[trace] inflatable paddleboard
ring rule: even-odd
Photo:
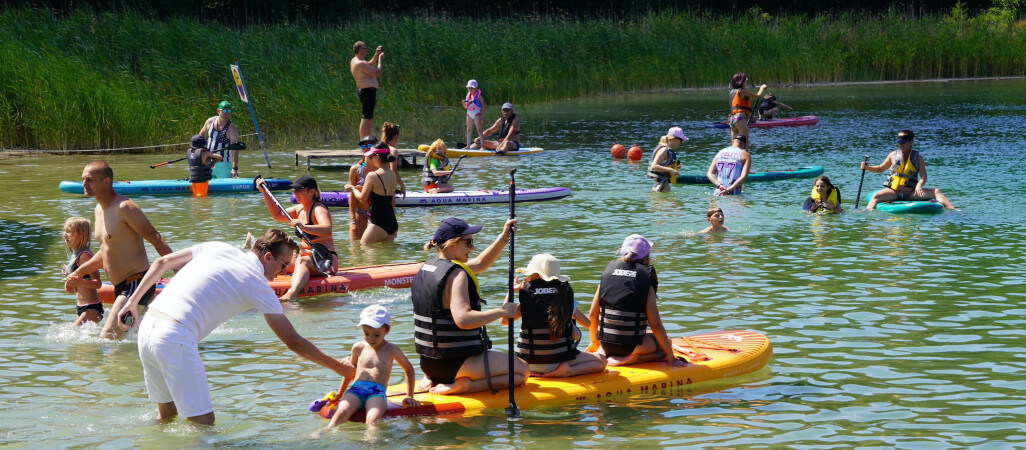
[[[450,158],[457,158],[461,156],[475,157],[500,156],[494,150],[480,149],[462,149],[448,148],[445,155]],[[544,149],[537,147],[523,147],[518,150],[507,152],[504,156],[519,156],[544,152]],[[430,146],[425,144],[418,145],[418,151],[426,153],[430,150]]]
[[[118,181],[113,183],[113,187],[116,192],[123,195],[192,195],[191,184],[186,178],[178,180],[158,180]],[[208,188],[208,194],[221,193],[251,192],[258,192],[254,186],[255,178],[214,178],[209,181]],[[74,194],[84,194],[82,183],[73,181],[61,181],[58,188],[63,192]],[[269,188],[273,191],[291,189],[291,183],[289,179],[271,178],[265,180]]]
[[[942,205],[934,200],[928,201],[901,201],[881,202],[877,203],[875,209],[886,212],[896,214],[932,214],[941,213],[944,209]],[[875,194],[875,192],[866,195],[866,200],[867,204]]]
[[[750,172],[745,182],[759,182],[792,179],[814,178],[822,174],[824,170],[822,166],[812,166],[793,169],[779,170],[774,170],[762,172]],[[697,175],[678,175],[676,182],[678,184],[711,184],[705,174]]]
[[[518,408],[527,409],[541,405],[575,405],[600,403],[635,394],[674,396],[688,395],[692,384],[738,376],[756,371],[767,364],[772,354],[772,348],[767,336],[751,331],[720,331],[673,339],[675,353],[689,362],[684,367],[673,367],[663,361],[618,367],[608,367],[605,372],[566,378],[529,378],[524,385],[515,388],[514,394]],[[388,407],[385,417],[397,417],[435,415],[459,415],[483,409],[503,409],[510,403],[507,389],[493,394],[489,391],[469,394],[453,395],[416,394],[415,398],[422,403],[420,407],[402,407],[401,403],[406,391],[406,383],[398,383],[388,388]],[[335,412],[336,404],[328,403],[318,410],[322,418],[330,418]],[[351,421],[363,421],[365,416],[362,410],[351,416]]]
[[[431,194],[424,192],[412,192],[407,194],[405,198],[399,196],[395,197],[397,207],[419,207],[474,204],[503,204],[509,202],[509,190],[479,190],[475,191],[455,191],[448,193]],[[551,187],[547,188],[527,189],[515,189],[515,203],[535,202],[557,200],[571,195],[571,189],[563,187]],[[321,202],[330,207],[348,207],[348,192],[342,191],[327,191],[321,193]],[[294,205],[296,201],[294,194],[289,198]]]
[[[419,270],[423,262],[340,268],[335,275],[328,277],[311,277],[303,290],[298,293],[298,297],[305,297],[328,294],[339,294],[363,289],[383,287],[398,288],[407,288],[411,286],[413,278]],[[280,275],[268,283],[274,290],[276,295],[281,296],[291,287],[291,275]],[[102,286],[98,291],[101,301],[105,303],[113,303],[115,299],[114,286],[108,282],[104,282]],[[155,296],[159,294],[170,279],[164,277],[158,282]]]
[[[761,128],[795,126],[808,126],[816,124],[819,120],[817,116],[805,116],[789,118],[783,118],[764,120],[759,120],[751,123],[748,128]],[[714,122],[706,125],[707,128],[729,128],[728,122]]]

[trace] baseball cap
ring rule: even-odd
[[[467,234],[476,234],[482,230],[483,226],[471,226],[459,218],[452,217],[442,220],[434,235],[432,241],[437,244],[443,243],[451,239]]]
[[[304,175],[299,177],[296,181],[291,184],[292,189],[304,189],[308,188],[311,189],[318,190],[317,183],[313,177],[308,175]]]
[[[682,141],[688,141],[688,137],[684,135],[683,130],[679,127],[673,127],[668,130],[667,137],[676,138],[680,139]]]
[[[196,134],[191,139],[191,148],[207,148],[207,140],[202,135]]]
[[[466,87],[469,88],[478,88],[478,83],[476,80],[472,79],[470,80],[469,80]]]
[[[903,130],[898,133],[896,143],[901,144],[905,143],[910,142],[914,139],[914,133],[909,130]]]
[[[358,325],[367,325],[373,328],[380,328],[385,325],[390,325],[390,314],[387,309],[379,305],[370,305],[363,310],[360,315],[361,319]]]
[[[625,255],[628,253],[634,253],[634,260],[640,260],[648,256],[651,249],[651,243],[645,238],[638,234],[633,234],[626,237],[619,250],[621,255]]]
[[[232,109],[232,104],[228,101],[223,101],[218,104],[218,109],[227,110],[230,112]]]
[[[509,102],[507,102],[502,105],[501,109],[505,110],[508,109],[512,110],[513,108],[513,104]]]
[[[376,136],[372,135],[368,135],[364,137],[359,141],[358,145],[365,145],[369,144],[372,145],[376,144],[380,141],[379,140]]]
[[[537,274],[546,281],[558,280],[564,282],[568,281],[569,277],[560,274],[560,264],[557,258],[550,254],[546,253],[542,253],[534,256],[526,268],[518,268],[516,272],[528,275],[533,274]]]

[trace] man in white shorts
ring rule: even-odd
[[[353,377],[355,369],[348,361],[339,361],[325,354],[297,333],[285,315],[277,296],[267,283],[288,266],[299,246],[281,229],[272,228],[267,230],[253,245],[251,252],[245,252],[225,243],[207,242],[160,257],[153,263],[124,308],[115,313],[122,322],[138,316],[137,306],[143,295],[168,270],[179,270],[153,303],[138,328],[138,348],[149,398],[158,405],[158,421],[167,422],[180,414],[196,424],[212,425],[215,420],[206,373],[199,354],[198,342],[231,317],[251,309],[261,313],[272,330],[293,352],[344,377]]]

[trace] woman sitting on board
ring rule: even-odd
[[[476,275],[489,268],[501,254],[517,221],[513,218],[506,221],[501,234],[477,257],[470,259],[470,253],[474,246],[474,237],[483,227],[469,225],[459,218],[447,218],[442,221],[431,240],[425,246],[425,251],[435,249],[437,254],[427,260],[415,276],[411,288],[414,314],[415,346],[425,378],[418,389],[437,394],[467,393],[506,388],[509,381],[508,355],[501,352],[489,350],[491,343],[485,331],[485,325],[503,318],[513,318],[518,307],[513,303],[504,303],[500,308],[482,310],[483,301]],[[518,358],[514,358],[514,383],[521,386],[528,376],[528,365]]]
[[[730,114],[728,121],[731,133],[731,141],[738,134],[743,135],[747,139],[749,135],[749,130],[748,125],[749,117],[753,112],[753,108],[752,101],[761,97],[766,89],[766,85],[761,85],[757,93],[753,93],[745,89],[748,80],[745,73],[739,72],[732,77],[730,84]]]
[[[361,237],[361,244],[368,244],[386,241],[394,241],[398,230],[398,225],[395,213],[395,196],[397,189],[398,177],[392,170],[390,164],[395,157],[391,155],[388,143],[382,142],[367,151],[363,155],[367,162],[364,185],[362,189],[356,191],[355,186],[349,184],[345,185],[345,190],[361,204],[369,204],[370,210],[369,224]]]
[[[308,175],[302,175],[292,185],[296,199],[299,204],[286,209],[288,215],[284,215],[272,198],[269,191],[261,187],[265,180],[257,178],[256,187],[263,192],[266,205],[275,221],[287,223],[292,227],[297,227],[308,235],[313,243],[324,244],[332,255],[330,273],[321,273],[316,267],[311,256],[311,250],[305,240],[300,240],[300,249],[288,270],[292,273],[291,286],[279,299],[283,301],[292,301],[305,286],[310,277],[323,277],[333,275],[338,269],[338,259],[332,235],[332,218],[327,206],[320,202],[320,192],[314,178]]]
[[[632,234],[625,239],[620,249],[621,257],[612,261],[607,265],[595,294],[589,313],[591,344],[587,351],[595,351],[607,357],[610,366],[616,366],[662,360],[676,367],[687,364],[674,356],[671,342],[662,324],[658,309],[656,291],[658,283],[655,269],[649,264],[651,245],[642,235]]]
[[[867,205],[867,210],[873,210],[878,202],[887,202],[895,200],[904,201],[927,201],[934,198],[947,209],[955,209],[949,200],[943,195],[939,189],[924,187],[927,177],[926,164],[920,153],[912,149],[914,134],[911,130],[903,130],[898,133],[896,142],[898,146],[897,150],[891,152],[880,165],[871,166],[866,162],[861,162],[861,169],[876,173],[880,173],[890,169],[890,175],[884,185],[884,189],[876,192],[869,201]]]
[[[828,177],[824,175],[817,178],[811,192],[810,196],[805,201],[803,205],[804,210],[815,213],[821,211],[829,213],[840,213],[844,211],[841,205],[841,195],[839,189],[832,184]]]
[[[581,338],[581,331],[574,325],[574,321],[585,327],[590,327],[590,321],[577,307],[573,290],[568,281],[568,277],[560,274],[559,260],[547,253],[534,255],[526,268],[520,268],[516,271],[527,275],[519,290],[519,309],[514,319],[522,319],[516,356],[528,362],[532,376],[560,378],[599,372],[605,370],[606,360],[602,355],[595,353],[579,352],[577,345]],[[503,318],[502,323],[506,324],[507,320]]]
[[[449,161],[446,156],[447,148],[443,140],[437,138],[431,145],[424,162],[422,174],[422,183],[426,192],[434,194],[451,192],[455,189],[448,182],[452,172],[451,170],[446,170],[449,166]]]

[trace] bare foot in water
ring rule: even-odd
[[[429,391],[434,385],[431,379],[425,377],[417,384],[417,391]]]
[[[571,375],[572,370],[570,366],[567,362],[561,362],[557,367],[557,368],[543,375],[546,377],[553,378],[565,378]]]
[[[459,377],[451,385],[437,384],[429,390],[430,393],[440,395],[448,395],[457,394],[466,391],[471,383],[471,379],[466,377]]]

